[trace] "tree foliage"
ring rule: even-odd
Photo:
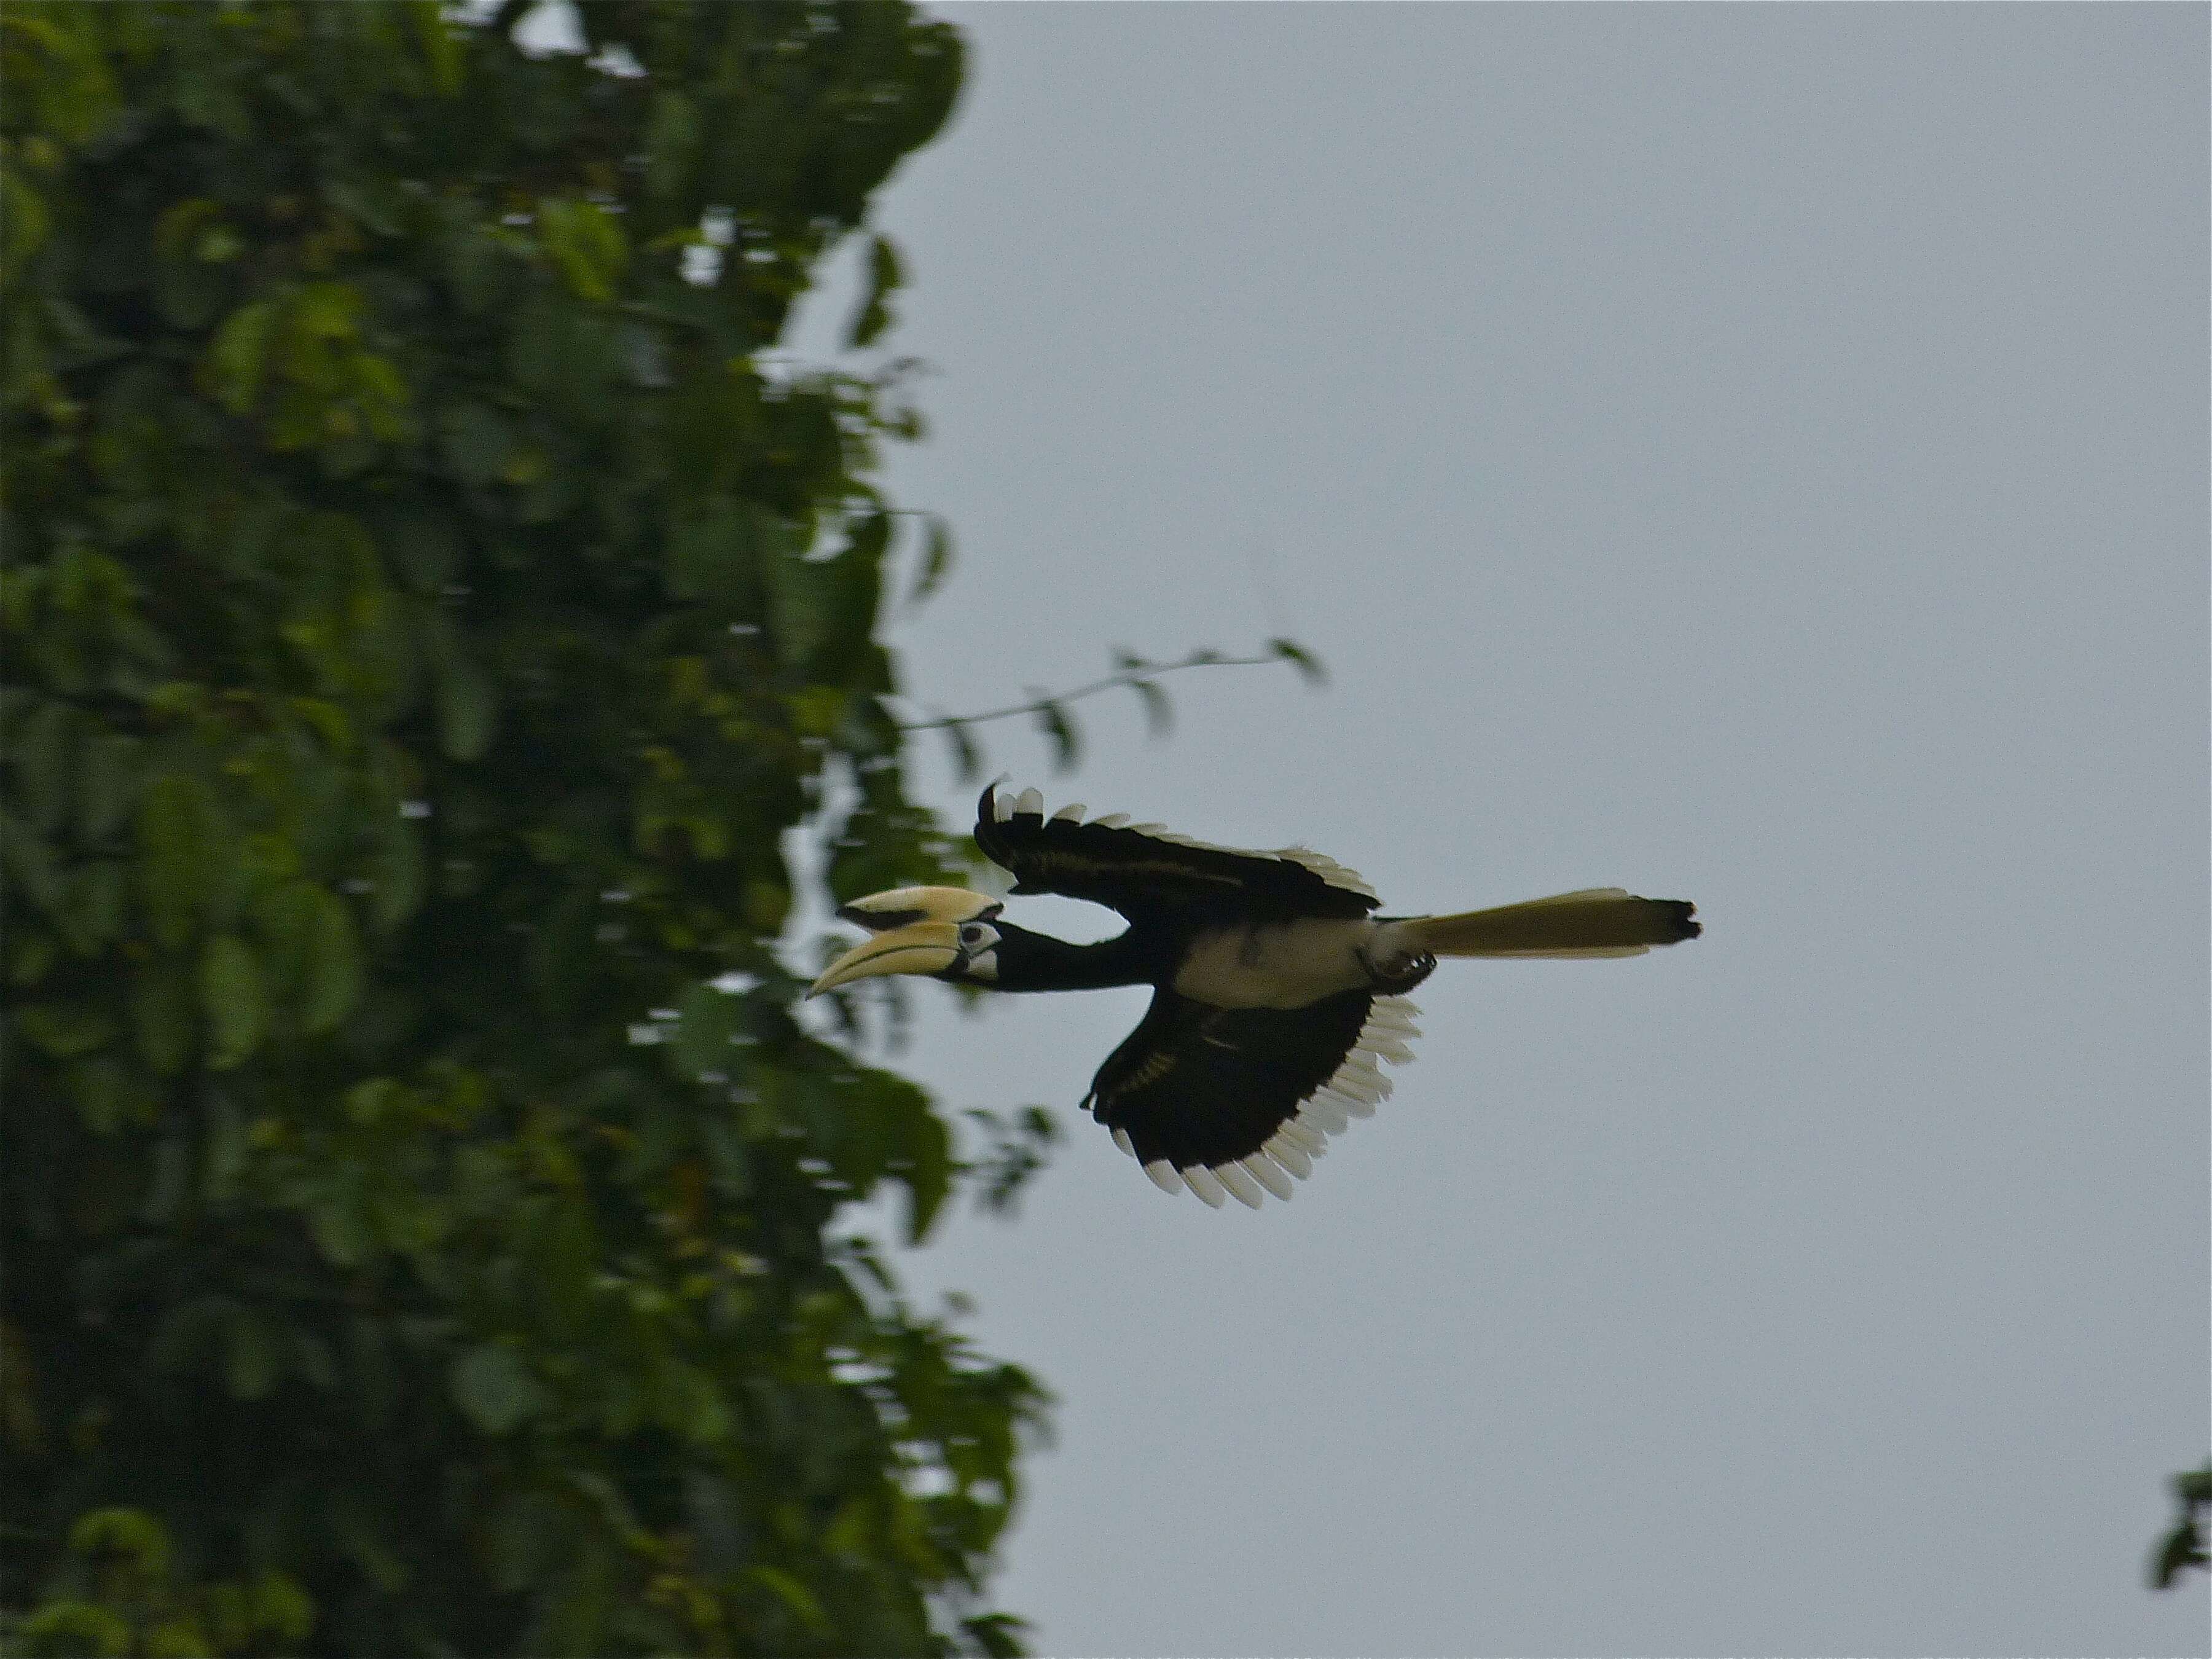
[[[880,1261],[832,1229],[841,1208],[893,1188],[918,1240],[963,1178],[945,1121],[913,1085],[803,1030],[775,946],[795,900],[791,832],[819,833],[831,895],[949,875],[949,844],[903,792],[893,659],[874,635],[889,569],[943,576],[950,540],[871,483],[876,446],[917,429],[894,360],[866,374],[790,367],[767,353],[828,248],[870,235],[856,343],[878,338],[902,274],[896,248],[865,228],[870,193],[945,120],[961,76],[958,37],[902,5],[580,3],[590,53],[526,56],[508,38],[517,4],[471,27],[430,3],[88,5],[13,3],[0,12],[0,392],[5,419],[0,828],[7,1007],[0,1325],[0,1641],[11,1651],[884,1653],[1010,1648],[1018,1632],[982,1596],[1041,1389],[906,1304]],[[972,1178],[998,1197],[1025,1169],[1017,1145]]]

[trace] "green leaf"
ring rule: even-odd
[[[412,0],[407,9],[425,59],[431,70],[432,85],[441,96],[450,97],[459,92],[463,83],[463,34],[447,18],[444,7],[432,0]]]
[[[243,416],[257,405],[266,374],[269,355],[281,316],[276,301],[264,297],[246,304],[232,313],[215,335],[201,368],[201,384],[231,414]]]
[[[530,1491],[509,1498],[494,1512],[485,1528],[484,1547],[496,1586],[507,1593],[522,1589],[538,1579],[550,1577],[557,1569],[567,1530],[560,1507],[543,1493]]]
[[[250,1309],[240,1306],[234,1308],[225,1334],[224,1361],[226,1382],[233,1397],[244,1400],[259,1400],[269,1395],[283,1375],[283,1356],[277,1333]]]
[[[453,223],[440,241],[444,276],[452,290],[456,306],[465,316],[481,317],[491,312],[508,291],[510,270],[507,245],[492,229],[471,219]]]
[[[1316,656],[1288,638],[1275,638],[1267,641],[1267,648],[1273,655],[1293,665],[1299,675],[1310,684],[1325,684],[1327,679],[1326,669]]]
[[[254,1630],[273,1634],[280,1646],[296,1648],[312,1629],[315,1620],[315,1603],[301,1586],[289,1576],[276,1569],[264,1568],[252,1580],[251,1601]]]
[[[892,522],[890,514],[877,509],[866,514],[850,526],[847,548],[842,557],[859,561],[866,568],[872,581],[889,547]]]
[[[441,454],[453,475],[465,483],[481,487],[495,484],[505,478],[522,446],[508,419],[482,402],[466,401],[446,409],[440,418]]]
[[[369,901],[371,922],[379,933],[389,933],[413,915],[420,904],[424,892],[425,872],[421,838],[413,823],[395,811],[377,828],[369,866],[369,878],[374,887]]]
[[[759,612],[761,571],[770,560],[781,556],[785,539],[775,517],[755,503],[722,498],[705,511],[680,523],[668,539],[666,555],[669,592],[678,599],[708,601],[724,608],[735,620],[755,621]]]
[[[103,1605],[67,1598],[45,1601],[23,1619],[19,1627],[21,1653],[93,1654],[103,1659],[121,1659],[134,1650],[134,1629],[128,1620]]]
[[[807,559],[793,555],[768,559],[774,637],[780,659],[786,665],[830,678],[872,634],[880,586],[879,561],[887,526],[879,515],[872,515],[856,527],[846,550],[829,559]]]
[[[1055,771],[1065,771],[1074,763],[1079,756],[1079,747],[1076,730],[1062,706],[1055,700],[1048,697],[1039,700],[1035,717],[1040,729],[1051,743],[1053,752],[1052,763]]]
[[[862,302],[848,331],[848,347],[854,349],[871,345],[893,320],[887,301],[903,282],[902,265],[893,241],[878,233],[870,238],[867,283]]]
[[[594,202],[549,198],[538,203],[538,222],[543,244],[550,260],[573,293],[589,302],[611,301],[628,260],[628,246],[618,222]]]
[[[923,1103],[908,1115],[903,1134],[901,1175],[908,1190],[906,1237],[909,1247],[920,1246],[926,1239],[949,1194],[952,1169],[951,1140],[945,1123]]]
[[[87,1557],[109,1555],[126,1559],[146,1581],[158,1584],[168,1577],[172,1547],[167,1531],[155,1517],[138,1509],[106,1508],[81,1515],[71,1526],[69,1539],[71,1552]]]
[[[100,1054],[77,1063],[70,1069],[70,1081],[80,1118],[98,1134],[111,1134],[133,1121],[150,1115],[152,1100],[143,1081],[143,1074],[109,1054]]]
[[[46,241],[50,228],[50,217],[43,198],[27,183],[13,167],[0,167],[0,279],[10,284]]]
[[[122,935],[127,886],[125,866],[116,860],[94,860],[80,865],[67,879],[65,902],[57,919],[76,955],[85,957],[94,957]]]
[[[2168,1589],[2188,1567],[2206,1565],[2208,1558],[2200,1528],[2193,1519],[2186,1519],[2178,1523],[2163,1540],[2151,1568],[2150,1581],[2154,1589]]]
[[[953,560],[953,546],[951,531],[942,518],[933,514],[927,516],[924,556],[908,601],[910,605],[919,605],[933,595],[948,574]]]
[[[1149,733],[1155,738],[1165,735],[1172,725],[1171,704],[1167,694],[1155,681],[1139,678],[1131,682],[1132,689],[1137,693],[1143,706]]]
[[[409,1563],[395,1553],[382,1535],[365,1502],[349,1492],[342,1492],[328,1519],[329,1535],[341,1547],[344,1553],[386,1596],[398,1594],[414,1577]]]
[[[64,880],[53,842],[5,811],[0,811],[0,865],[13,882],[8,891],[28,897],[35,906],[50,915],[58,912],[64,902]]]
[[[375,540],[385,561],[407,587],[416,593],[434,599],[459,578],[465,562],[459,532],[453,517],[418,501],[403,501],[392,505],[377,518]]]
[[[992,1613],[963,1619],[961,1628],[969,1636],[976,1650],[987,1659],[1016,1659],[1028,1651],[1024,1644],[1031,1629],[1026,1621],[1012,1614]]]
[[[100,1004],[87,1000],[57,1000],[28,1004],[15,1011],[15,1023],[26,1040],[46,1054],[60,1060],[76,1057],[105,1047],[119,1033],[116,1018]]]
[[[258,1048],[267,1027],[267,1006],[260,963],[248,946],[236,936],[226,934],[210,939],[201,958],[200,985],[202,1004],[213,1039],[210,1064],[218,1070],[239,1066]]]
[[[23,927],[20,923],[11,930],[12,937],[7,940],[7,977],[9,983],[19,988],[36,984],[46,975],[60,955],[59,943],[51,933]]]
[[[78,789],[79,829],[86,842],[101,843],[125,822],[137,799],[143,744],[128,734],[106,733],[85,744]]]
[[[204,1203],[220,1209],[230,1206],[239,1196],[252,1151],[249,1127],[243,1120],[235,1098],[221,1091],[210,1091],[205,1097],[208,1104],[200,1149],[200,1192]]]
[[[965,722],[955,719],[943,727],[952,752],[953,764],[963,785],[971,782],[980,775],[981,761],[981,753]]]
[[[155,779],[146,793],[139,812],[141,881],[156,939],[172,949],[187,942],[204,907],[216,854],[216,813],[212,793],[198,778],[167,773]]]
[[[505,1435],[549,1406],[550,1399],[512,1348],[495,1344],[482,1344],[471,1348],[454,1364],[449,1380],[453,1396],[464,1413],[483,1431],[493,1435]]]
[[[357,1003],[362,987],[362,969],[351,910],[341,897],[325,888],[316,887],[307,933],[307,971],[302,994],[301,1019],[303,1029],[312,1035],[336,1030]]]
[[[677,197],[689,178],[699,145],[700,125],[696,104],[680,91],[667,88],[654,94],[645,145],[647,188],[653,196],[664,199]]]
[[[177,202],[161,214],[154,225],[152,240],[154,254],[161,260],[185,260],[195,258],[210,233],[219,228],[224,214],[222,204],[209,197],[198,197]]]
[[[728,1072],[732,1063],[731,1046],[740,1023],[744,1006],[740,999],[702,982],[689,988],[679,1005],[679,1017],[670,1049],[671,1059],[683,1076],[691,1079],[708,1071]]]
[[[328,178],[323,185],[322,198],[337,214],[382,237],[398,236],[401,229],[397,211],[398,193],[386,179],[364,173],[349,177]]]
[[[349,342],[357,337],[364,304],[362,291],[349,283],[315,282],[301,288],[294,296],[288,318],[295,357],[301,342]],[[306,358],[294,367],[304,367]],[[312,380],[312,374],[301,377]]]
[[[318,1250],[326,1261],[340,1268],[352,1267],[368,1259],[375,1246],[374,1235],[355,1172],[340,1172],[319,1185],[307,1202],[307,1223]]]
[[[134,978],[131,995],[131,1020],[139,1054],[159,1076],[172,1076],[181,1071],[193,1053],[198,1039],[194,988],[185,963],[176,957],[161,958],[143,968]]]
[[[78,715],[64,703],[46,701],[18,724],[10,745],[24,815],[33,828],[50,834],[59,826],[70,809],[72,781],[79,767]]]
[[[720,1390],[711,1376],[698,1367],[672,1359],[660,1367],[655,1378],[659,1397],[658,1416],[665,1427],[696,1444],[711,1445],[728,1438],[730,1417]]]
[[[429,613],[427,643],[435,684],[434,710],[441,748],[452,759],[466,762],[480,759],[489,748],[496,726],[497,712],[492,678],[469,653],[459,628],[451,613],[441,609]]]
[[[155,223],[153,238],[155,257],[152,286],[156,305],[164,319],[179,329],[194,331],[213,319],[231,287],[222,264],[237,254],[238,236],[222,223],[222,204],[204,197],[186,199],[168,209]]]
[[[744,1575],[773,1593],[781,1605],[807,1629],[819,1632],[830,1628],[821,1602],[804,1583],[786,1571],[770,1565],[755,1565],[746,1569]]]

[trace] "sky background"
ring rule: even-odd
[[[1171,738],[1150,741],[1131,696],[1087,704],[1085,758],[1066,779],[1018,726],[989,744],[1018,782],[1234,845],[1310,844],[1364,872],[1395,910],[1465,908],[1596,884],[1697,901],[1704,939],[1632,962],[1448,963],[1419,993],[1426,1034],[1380,1115],[1343,1137],[1291,1204],[1219,1212],[1158,1193],[1075,1107],[1146,993],[958,1002],[920,985],[904,1065],[951,1108],[1050,1103],[1068,1136],[1012,1223],[961,1217],[903,1267],[918,1295],[971,1292],[979,1345],[1034,1369],[1060,1393],[1055,1449],[1036,1457],[996,1595],[1054,1653],[2205,1654],[2207,1592],[2148,1592],[2145,1556],[2172,1516],[2166,1477],[2204,1456],[2208,1437],[2207,9],[2200,6],[1062,6],[937,7],[969,33],[972,70],[956,120],[880,200],[913,279],[889,347],[928,359],[929,440],[891,459],[895,495],[951,520],[961,558],[947,592],[891,631],[915,696],[957,709],[1091,678],[1121,644],[1160,657],[1292,635],[1328,661],[1325,690],[1273,668],[1183,676]],[[963,824],[975,792],[924,746],[913,787]],[[1017,902],[1023,922],[1096,938],[1113,919],[1053,899]],[[820,356],[849,283],[792,340]]]

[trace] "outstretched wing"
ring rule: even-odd
[[[994,784],[982,792],[975,836],[983,854],[1016,876],[1015,893],[1052,893],[1107,905],[1131,920],[1167,920],[1189,924],[1213,920],[1364,916],[1379,902],[1363,878],[1326,856],[1298,847],[1268,852],[1216,847],[1171,834],[1158,824],[1129,825],[1127,815],[1115,814],[1085,823],[1079,803],[1045,817],[1039,792],[1025,789],[1017,799],[1000,796]]]
[[[1186,1187],[1215,1208],[1230,1194],[1256,1208],[1263,1188],[1285,1200],[1324,1151],[1328,1135],[1344,1132],[1352,1116],[1368,1117],[1391,1090],[1379,1063],[1410,1060],[1416,1010],[1407,999],[1355,989],[1295,1009],[1223,1008],[1187,999],[1161,986],[1143,1020],[1101,1067],[1085,1104],[1164,1191]]]

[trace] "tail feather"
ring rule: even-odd
[[[1502,907],[1452,915],[1412,918],[1401,924],[1425,950],[1439,957],[1602,957],[1641,955],[1651,948],[1696,937],[1702,932],[1690,902],[1643,898],[1616,887],[1579,890]]]

